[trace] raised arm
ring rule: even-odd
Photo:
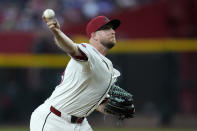
[[[44,21],[47,25],[49,29],[50,29],[53,34],[55,38],[55,41],[58,47],[59,47],[65,52],[71,55],[72,56],[80,56],[81,54],[78,48],[77,49],[77,45],[68,37],[60,30],[60,26],[58,21],[56,20],[58,19],[46,19],[44,15],[42,17]]]

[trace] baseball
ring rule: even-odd
[[[46,19],[53,19],[55,16],[55,12],[51,9],[46,9],[43,14]]]

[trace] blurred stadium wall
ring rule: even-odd
[[[85,32],[85,26],[89,19],[97,15],[105,15],[111,18],[118,18],[122,21],[122,25],[117,31],[118,42],[116,47],[112,50],[108,56],[114,62],[114,67],[120,70],[122,74],[117,84],[132,93],[135,98],[135,102],[137,113],[136,118],[122,122],[122,125],[134,127],[167,125],[189,127],[197,127],[196,117],[194,117],[197,113],[197,25],[197,0],[138,0],[120,0],[93,1],[93,3],[87,3],[81,0],[81,5],[73,5],[72,1],[65,1],[61,0],[46,2],[42,2],[37,0],[0,1],[0,35],[0,124],[7,124],[11,123],[16,124],[28,124],[31,112],[49,96],[61,79],[61,74],[70,58],[55,46],[52,36],[43,24],[41,18],[41,12],[46,8],[51,8],[55,9],[57,16],[61,23],[64,32],[77,43],[88,42]],[[89,117],[91,125],[96,125],[117,126],[117,119],[112,117],[108,117],[104,119],[100,113],[95,112]],[[93,6],[95,13],[89,14],[85,7]],[[69,13],[65,13],[69,11],[73,16],[72,18]],[[105,7],[102,11],[99,7]],[[56,8],[62,3],[60,8]],[[70,9],[67,5],[71,5]]]

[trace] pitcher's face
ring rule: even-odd
[[[116,44],[115,30],[110,27],[107,27],[103,29],[96,32],[96,33],[98,37],[97,37],[101,44],[107,48],[110,49]]]

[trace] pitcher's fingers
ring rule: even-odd
[[[56,22],[54,21],[49,21],[48,23],[47,21],[47,26],[54,25],[56,25]]]
[[[55,25],[53,24],[49,25],[51,26],[47,26],[51,29],[55,28]]]
[[[56,27],[60,29],[60,25],[57,19],[53,20],[56,22],[56,24],[55,22]]]
[[[44,15],[42,15],[42,19],[47,23],[51,20],[47,19]]]

